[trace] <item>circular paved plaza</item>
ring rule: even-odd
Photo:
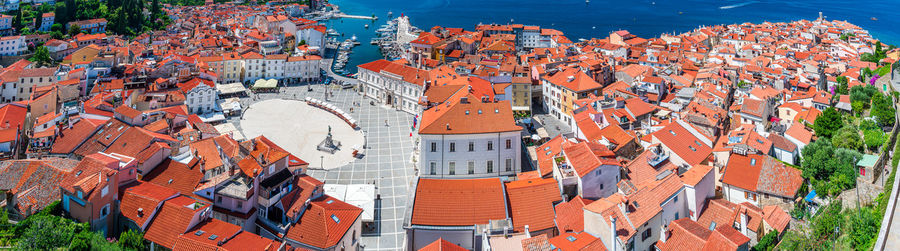
[[[308,162],[311,168],[326,169],[331,169],[347,165],[354,160],[353,149],[361,149],[365,142],[363,133],[350,127],[347,123],[335,115],[325,110],[311,106],[303,101],[276,99],[269,99],[252,104],[245,112],[240,122],[243,133],[248,139],[262,135],[299,158]],[[332,139],[341,144],[340,149],[332,154],[317,150],[317,145],[323,141],[328,133],[328,126],[331,126]]]

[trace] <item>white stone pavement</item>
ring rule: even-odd
[[[415,132],[410,137],[413,115],[378,105],[369,105],[369,101],[350,89],[326,89],[335,94],[327,101],[346,111],[357,101],[360,105],[351,114],[356,118],[367,140],[366,156],[347,165],[329,170],[309,170],[310,175],[328,184],[353,184],[374,183],[381,198],[376,204],[375,215],[377,226],[375,233],[365,233],[360,240],[364,250],[402,250],[405,238],[405,233],[402,227],[410,186],[414,173],[413,167],[410,161],[414,147]],[[281,93],[260,93],[257,100],[246,98],[241,102],[252,103],[275,98],[303,100],[307,96],[323,100],[326,87],[314,84],[312,92],[307,92],[307,86],[296,86],[284,88]],[[239,119],[230,117],[229,122],[234,123],[239,129],[243,130]],[[311,163],[317,160],[304,160]],[[387,119],[388,125],[384,126]]]

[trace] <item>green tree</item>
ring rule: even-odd
[[[24,27],[22,18],[23,20],[22,12],[21,8],[16,10],[15,9],[15,14],[13,17],[11,25],[15,30],[19,30],[23,27]]]
[[[816,134],[820,137],[828,138],[832,137],[837,130],[843,127],[843,122],[840,113],[836,111],[833,107],[828,107],[815,121],[813,127]]]
[[[880,92],[875,92],[872,98],[872,106],[871,115],[875,117],[876,121],[883,126],[893,126],[895,119],[895,110],[892,105],[893,102],[891,97],[882,95]]]
[[[863,207],[853,210],[848,210],[849,233],[849,237],[854,247],[858,250],[871,250],[877,238],[879,230],[881,219],[880,215],[871,207]]]
[[[880,146],[884,144],[885,141],[884,134],[880,129],[874,130],[870,129],[864,131],[864,141],[868,149],[872,151],[877,151]]]
[[[306,40],[301,40],[298,45],[299,46],[305,45],[307,44]]]
[[[144,250],[145,245],[143,238],[143,233],[137,231],[129,230],[122,233],[118,241],[119,246],[124,250]]]
[[[62,32],[58,31],[51,31],[50,34],[51,38],[56,39],[63,40],[65,36]]]
[[[813,232],[813,238],[821,240],[833,240],[844,231],[841,229],[843,226],[843,214],[841,214],[842,207],[841,203],[831,203],[823,209],[823,211],[813,220],[811,225]]]
[[[78,34],[81,33],[80,27],[74,24],[73,24],[69,27],[68,31],[68,35],[71,37],[73,37]]]
[[[39,12],[36,12],[35,19],[35,23],[34,28],[35,30],[39,30],[42,25],[43,21],[43,13]]]
[[[87,228],[84,224],[79,224],[63,218],[46,214],[37,214],[27,218],[16,226],[15,235],[19,236],[16,249],[23,250],[49,250],[61,247],[68,247],[75,233]]]
[[[773,250],[776,244],[778,244],[778,232],[776,231],[770,231],[770,232],[766,234],[758,241],[757,245],[753,246],[752,250],[755,251],[768,251]]]
[[[91,251],[91,241],[92,237],[93,237],[89,231],[82,231],[75,235],[72,240],[69,246],[69,250],[76,251]]]
[[[864,103],[864,108],[869,108],[872,96],[879,92],[876,87],[869,85],[861,86],[859,85],[852,88],[849,90],[851,102],[856,102],[856,101]],[[867,67],[863,69],[868,69]]]
[[[861,148],[863,144],[862,140],[857,129],[850,126],[844,126],[836,132],[832,138],[832,145],[837,148],[846,148],[850,149],[857,150]]]
[[[29,60],[38,64],[38,66],[43,66],[52,64],[53,60],[50,56],[48,49],[44,46],[40,46],[35,49],[34,55]]]
[[[848,81],[847,77],[843,76],[837,76],[836,80],[838,84],[835,89],[835,93],[842,95],[848,95],[849,93]]]
[[[56,31],[61,33],[63,30],[63,25],[59,23],[55,23],[51,26],[50,30],[52,31]]]

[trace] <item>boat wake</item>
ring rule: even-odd
[[[719,7],[719,9],[730,9],[737,8],[745,6],[756,3],[759,3],[756,1],[748,1],[750,2],[746,2],[738,4],[723,6]]]

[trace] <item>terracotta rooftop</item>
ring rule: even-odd
[[[413,204],[413,211],[411,221],[412,225],[447,226],[471,226],[477,224],[486,224],[491,220],[508,219],[507,206],[502,184],[498,178],[480,179],[419,179]]]
[[[555,179],[547,179],[535,178],[537,179],[519,180],[510,182],[506,184],[506,188],[513,222],[514,231],[519,232],[524,231],[525,225],[529,225],[529,231],[538,231],[555,227],[553,204],[562,200],[558,184]]]

